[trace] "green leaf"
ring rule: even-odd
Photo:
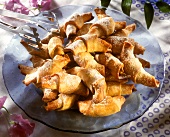
[[[124,13],[129,16],[130,16],[130,12],[132,3],[132,0],[122,0],[121,6],[123,13]]]
[[[110,3],[111,0],[101,0],[101,6],[106,7],[108,7]]]
[[[149,2],[145,2],[144,7],[145,21],[146,21],[147,29],[149,29],[152,23],[153,18],[154,14],[154,10],[152,4]]]
[[[159,2],[156,2],[156,6],[157,6],[159,10],[165,13],[166,13],[170,12],[170,5],[169,5],[165,2],[161,1],[157,1]]]

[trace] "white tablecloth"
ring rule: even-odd
[[[166,60],[166,74],[162,90],[160,96],[154,104],[146,111],[144,115],[136,120],[129,123],[117,129],[105,131],[101,133],[92,134],[84,134],[64,132],[55,130],[39,122],[35,121],[31,119],[18,107],[17,107],[8,94],[8,93],[3,81],[2,70],[2,65],[4,53],[4,49],[9,42],[13,35],[13,34],[0,29],[0,73],[0,97],[4,95],[8,97],[5,103],[5,107],[12,113],[22,113],[23,117],[28,119],[36,124],[34,131],[31,137],[73,137],[77,136],[82,137],[95,137],[93,136],[100,137],[106,137],[104,136],[111,137],[115,136],[118,137],[166,137],[170,136],[170,91],[169,87],[170,71],[170,27],[170,14],[165,14],[157,12],[160,14],[155,14],[158,16],[155,16],[152,24],[149,30],[157,39],[165,56]],[[100,0],[87,0],[83,1],[77,0],[53,0],[52,5],[52,9],[61,6],[70,4],[73,5],[79,5],[88,4],[98,6],[100,6]],[[131,13],[131,17],[138,20],[146,27],[143,13],[142,9],[142,5],[139,0],[134,0],[133,2]],[[2,115],[0,118],[0,137],[8,137],[7,122]],[[120,2],[119,0],[110,1],[112,2],[109,7],[114,9],[121,10]],[[26,3],[29,1],[24,0],[20,0]]]

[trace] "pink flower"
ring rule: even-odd
[[[20,7],[13,9],[14,12],[16,12],[28,15],[29,14],[29,10],[26,8],[22,6],[18,6]]]
[[[7,0],[5,3],[5,9],[20,13],[28,15],[30,11],[30,10],[21,3],[20,0]],[[30,6],[34,7],[40,10],[41,11],[49,10],[50,8],[51,0],[29,0]]]
[[[5,3],[5,7],[8,11],[9,10],[20,13],[25,14],[27,14],[28,15],[29,13],[29,9],[24,6],[20,1],[21,0],[7,0]]]
[[[32,134],[34,129],[35,125],[34,123],[30,123],[28,119],[23,119],[22,115],[20,114],[12,114],[10,117],[11,120],[13,124],[11,125],[9,130],[10,136],[11,137],[27,137]]]
[[[50,8],[51,0],[29,0],[31,6],[37,8],[38,8],[42,11],[49,10]]]
[[[9,10],[13,9],[14,5],[14,4],[13,0],[9,0],[5,2],[5,7],[8,11]]]
[[[38,0],[29,0],[30,6],[35,7],[37,8],[38,6]]]

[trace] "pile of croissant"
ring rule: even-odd
[[[40,49],[39,51],[30,47],[29,44],[21,40],[21,44],[25,47],[31,56],[30,60],[33,65],[29,66],[19,64],[19,68],[21,72],[25,77],[23,83],[27,86],[32,83],[43,91],[43,95],[42,99],[45,103],[44,108],[48,111],[56,110],[58,111],[62,111],[70,109],[78,109],[80,113],[88,116],[97,117],[108,116],[120,111],[125,101],[125,95],[129,95],[136,90],[134,84],[142,84],[149,87],[159,87],[159,81],[155,79],[156,78],[144,70],[145,67],[150,67],[150,62],[136,56],[140,54],[144,54],[145,48],[133,39],[128,36],[136,29],[136,24],[126,24],[126,21],[114,21],[114,19],[105,13],[104,9],[96,8],[95,7],[94,12],[97,17],[97,21],[93,21],[94,18],[91,12],[81,14],[75,13],[62,24],[59,29],[54,29],[37,45]]]

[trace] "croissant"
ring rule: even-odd
[[[105,10],[101,8],[98,8],[98,7],[94,9],[95,12],[99,20],[105,17],[109,17],[105,12]]]
[[[66,110],[72,107],[73,106],[75,101],[77,100],[78,96],[79,95],[71,94],[59,94],[59,97],[57,99],[47,103],[47,106],[45,106],[45,109],[48,111],[56,110],[61,111]]]
[[[77,13],[73,15],[66,21],[64,25],[64,29],[66,33],[67,38],[68,38],[72,35],[76,35],[77,30],[81,28],[84,24],[86,22],[92,19],[93,19],[92,13],[91,12],[87,12],[89,13],[79,14]]]
[[[41,82],[41,84],[42,88],[46,88],[56,90],[58,90],[59,93],[68,94],[72,94],[72,93],[83,96],[88,96],[89,92],[85,85],[82,83],[80,77],[79,77],[75,75],[69,74],[65,72],[59,72],[53,75],[49,75],[42,77]]]
[[[106,95],[109,96],[117,96],[126,95],[130,95],[131,94],[133,89],[134,89],[134,84],[125,84],[124,82],[124,84],[117,82],[107,82],[107,86]]]
[[[134,23],[129,25],[128,25],[123,29],[117,31],[112,35],[116,36],[123,37],[128,37],[136,28],[136,24]]]
[[[132,94],[132,92],[136,90],[134,85],[137,83],[152,87],[158,87],[160,83],[156,78],[147,72],[146,72],[144,68],[149,68],[150,64],[148,61],[138,57],[139,54],[144,54],[145,48],[133,39],[128,37],[136,28],[135,24],[126,25],[126,21],[116,21],[106,13],[104,9],[96,8],[94,10],[98,18],[94,23],[87,21],[93,20],[92,12],[81,14],[74,14],[63,24],[57,29],[51,29],[51,32],[36,45],[31,45],[38,48],[41,50],[36,50],[27,43],[22,40],[21,43],[31,55],[30,61],[31,61],[34,67],[18,64],[21,73],[26,76],[23,82],[27,87],[31,83],[35,85],[37,88],[42,89],[43,93],[42,99],[46,104],[45,109],[48,111],[54,110],[61,111],[76,107],[82,113],[87,116],[96,117],[108,116],[120,111],[125,101],[125,96]],[[128,82],[133,82],[133,84],[129,84]]]
[[[109,51],[109,48],[111,48],[111,44],[102,39],[97,37],[97,35],[93,34],[87,34],[80,36],[76,37],[75,41],[76,40],[80,40],[79,39],[83,41],[85,44],[87,49],[85,50],[88,52],[105,52]]]
[[[145,50],[145,48],[141,45],[138,43],[134,41],[134,39],[127,37],[112,36],[110,36],[106,38],[106,41],[110,43],[112,46],[112,53],[115,55],[119,55],[121,53],[123,46],[124,42],[127,41],[131,43],[131,44],[135,46],[134,49],[134,54],[143,54]]]
[[[105,52],[109,51],[110,47],[111,49],[111,44],[102,39],[98,38],[97,35],[94,35],[87,34],[80,36],[76,37],[75,41],[66,47],[65,48],[64,50],[65,52],[72,51],[74,55],[78,54],[80,52]]]
[[[123,29],[126,28],[126,21],[115,21],[115,31],[118,31]]]
[[[104,76],[105,74],[105,66],[100,64],[97,62],[96,61],[92,55],[88,52],[81,52],[76,55],[74,55],[74,59],[80,67],[86,68],[90,68],[95,69],[99,72]]]
[[[75,102],[75,100],[76,102],[79,97],[78,95],[74,94],[60,94],[59,97],[62,98],[62,107],[57,110],[60,111],[61,111],[69,109],[72,107],[73,107],[73,106]]]
[[[98,8],[98,7],[94,9],[95,12],[99,20],[105,17],[109,17],[110,16],[106,14],[104,9],[100,8]],[[126,27],[126,21],[115,21],[115,31],[122,29]]]
[[[41,83],[40,83],[42,88],[45,88],[54,90],[58,90],[59,84],[59,76],[55,74],[51,75],[47,75],[41,78]]]
[[[79,85],[81,81],[80,77],[76,76],[77,75],[72,75],[65,72],[60,72],[58,73],[57,73],[53,75],[48,75],[43,77],[41,81],[43,89],[44,88],[56,89],[60,92],[58,93],[70,94],[74,92],[77,88]]]
[[[97,36],[98,37],[107,36],[112,34],[115,30],[115,22],[112,17],[105,17],[101,19],[92,24],[89,30],[88,34],[96,34]]]
[[[41,40],[41,43],[46,44],[48,44],[49,40],[53,37],[58,36],[63,38],[67,37],[66,36],[64,29],[64,25],[61,26],[60,25],[58,29],[51,29],[50,32],[48,32],[46,36]]]
[[[64,55],[64,50],[62,44],[63,44],[63,40],[61,38],[54,36],[56,37],[52,37],[49,41],[48,46],[49,56],[52,58],[54,58],[55,55]]]
[[[40,77],[46,75],[44,74],[49,74],[49,72],[48,71],[44,71],[42,70],[47,70],[53,68],[51,67],[52,65],[52,60],[49,60],[47,61],[43,64],[44,65],[38,68],[37,69],[35,72],[31,73],[26,75],[24,81],[23,79],[23,83],[27,86],[31,83],[35,83],[35,82],[39,83],[40,81]],[[48,69],[47,67],[48,65]]]
[[[58,95],[58,91],[56,90],[48,89],[44,88],[43,90],[42,88],[43,94],[42,100],[45,102],[49,102],[56,99],[57,95]]]
[[[39,50],[35,49],[28,44],[28,43],[23,40],[20,41],[20,42],[26,49],[29,53],[29,54],[38,56],[44,59],[48,59],[49,57],[48,51],[47,44],[42,44],[41,49],[42,50]],[[38,48],[37,45],[33,45],[31,45],[36,47],[34,48]]]
[[[64,66],[67,65],[70,60],[67,56],[63,57],[59,55],[56,55],[53,59],[53,60],[50,59],[46,60],[46,61],[42,66],[38,67],[36,71],[30,74],[27,74],[23,82],[25,85],[29,85],[32,82],[40,83],[41,82],[41,78],[47,75],[51,75],[56,73],[57,72],[61,71]]]
[[[112,96],[106,96],[101,102],[96,104],[96,103],[93,102],[93,100],[78,101],[78,103],[79,111],[85,115],[93,117],[99,117],[108,116],[118,112],[122,109],[121,108],[125,101],[125,98],[122,96],[110,97]]]
[[[131,75],[130,79],[133,81],[133,82],[142,84],[146,86],[153,87],[158,87],[159,85],[159,81],[155,79],[155,77],[150,74],[144,70],[144,69],[138,58],[135,57],[133,53],[134,47],[132,44],[126,41],[125,43],[124,41],[124,44],[121,54],[120,58],[124,65],[124,70],[126,74]]]
[[[50,102],[47,102],[47,106],[46,104],[45,108],[48,112],[49,111],[55,110],[61,108],[63,104],[62,97],[60,97]]]
[[[70,44],[66,47],[64,49],[65,52],[72,51],[73,54],[75,55],[79,53],[80,52],[86,52],[87,50],[85,43],[81,40],[78,40],[74,41],[74,42]]]
[[[83,25],[77,32],[77,36],[81,36],[82,35],[87,34],[92,24],[93,23],[87,23]]]
[[[123,70],[124,64],[117,58],[112,55],[113,54],[108,53],[105,53],[101,54],[97,54],[95,55],[95,59],[101,64],[102,64],[108,68],[109,69],[110,69],[111,74],[114,78],[115,76],[115,79],[119,79],[119,74],[123,72]]]
[[[77,74],[82,80],[85,84],[90,90],[94,95],[93,96],[93,101],[96,103],[100,102],[105,98],[106,94],[106,84],[105,79],[97,70],[93,69],[88,69],[83,68],[76,70],[78,71]]]

